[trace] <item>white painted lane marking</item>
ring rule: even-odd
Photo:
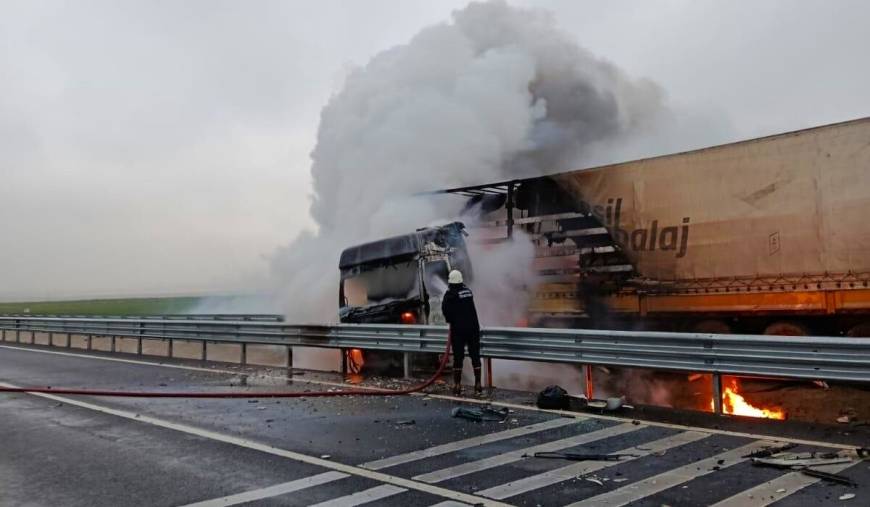
[[[747,460],[742,456],[769,446],[776,445],[778,442],[766,441],[756,441],[751,443],[662,473],[617,489],[573,503],[569,507],[618,507],[639,500],[713,472],[715,467],[722,470]]]
[[[378,470],[402,464],[441,455],[459,450],[530,434],[577,423],[584,418],[558,418],[531,425],[480,436],[474,437],[403,454],[362,464],[363,468]]]
[[[610,454],[619,454],[623,453],[634,454],[638,458],[630,457],[615,461],[580,462],[510,482],[481,491],[475,494],[496,499],[504,499],[572,479],[582,475],[631,461],[652,454],[701,440],[711,435],[700,432],[684,432],[651,442],[646,443],[616,451]]]
[[[634,425],[626,423],[590,432],[504,453],[476,461],[463,463],[458,465],[415,476],[413,479],[428,483],[435,483],[508,464],[521,460],[523,455],[538,452],[544,452],[555,451],[631,432],[647,426],[641,425]]]
[[[701,431],[712,434],[732,436],[757,440],[769,439],[803,445],[825,447],[840,449],[855,449],[855,444],[844,444],[802,439],[787,438],[770,435],[703,428],[652,421],[644,421],[649,426],[668,428],[684,431]],[[121,362],[151,366],[236,375],[244,372],[236,370],[228,370],[198,367],[115,358],[68,352],[49,351],[45,350],[18,346],[0,345],[0,347],[15,350],[86,358],[90,359]],[[558,410],[542,409],[532,406],[493,400],[456,397],[431,393],[415,393],[411,396],[424,396],[442,400],[456,401],[472,404],[490,405],[520,410],[571,417],[578,417],[576,412]],[[293,377],[293,382],[302,382],[317,385],[346,388],[347,384],[342,383]],[[629,418],[594,414],[583,414],[583,418],[624,422]],[[259,375],[258,377],[287,380],[287,376]],[[357,385],[353,388],[373,390],[380,389],[376,387]]]
[[[390,485],[383,485],[327,501],[316,504],[310,507],[353,507],[367,503],[372,502],[407,491],[408,490]]]
[[[386,474],[311,456],[246,439],[223,434],[213,431],[173,422],[124,410],[115,409],[67,397],[40,393],[29,393],[30,395],[58,401],[62,403],[124,418],[205,438],[318,466],[331,470],[362,477],[408,489],[416,490],[446,498],[473,504],[483,503],[488,506],[508,506],[506,504],[492,500],[488,500],[463,493]],[[21,386],[0,382],[0,386],[20,388]]]
[[[260,489],[248,491],[241,493],[189,504],[182,507],[226,507],[281,495],[324,484],[348,477],[349,475],[339,472],[332,471]]]
[[[462,503],[453,501],[445,501],[429,506],[430,507],[469,507],[469,505],[467,504]]]
[[[819,478],[812,477],[799,472],[791,472],[759,485],[716,503],[711,507],[763,507],[774,503],[819,481]],[[857,462],[816,467],[812,468],[825,472],[836,474],[861,462]]]

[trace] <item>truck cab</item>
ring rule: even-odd
[[[445,324],[441,309],[441,300],[447,288],[448,273],[454,269],[460,270],[467,279],[471,279],[471,267],[465,243],[465,226],[459,221],[447,225],[417,229],[415,232],[350,247],[343,251],[340,258],[339,317],[341,323]],[[359,372],[365,363],[367,369],[386,374],[401,366],[402,357],[396,353],[366,351],[364,359],[361,352],[350,351],[346,360],[350,372]],[[413,362],[421,365],[429,361],[422,357]]]

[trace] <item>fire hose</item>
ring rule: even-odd
[[[0,392],[53,394],[58,395],[80,395],[91,396],[114,397],[157,398],[297,398],[320,397],[349,396],[387,396],[406,395],[418,392],[430,386],[441,376],[448,360],[451,345],[450,334],[448,333],[445,351],[434,374],[423,383],[404,389],[397,390],[387,389],[349,389],[329,391],[301,392],[272,391],[256,392],[236,392],[232,391],[214,392],[187,392],[127,391],[41,387],[7,387],[0,385]]]

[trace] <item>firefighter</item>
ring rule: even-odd
[[[452,350],[454,358],[453,371],[453,394],[457,396],[461,395],[461,377],[466,345],[472,363],[475,380],[475,394],[481,394],[480,328],[472,292],[463,282],[462,272],[454,270],[449,273],[448,280],[448,291],[443,295],[442,312],[450,328]]]

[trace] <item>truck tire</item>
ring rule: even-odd
[[[691,327],[691,332],[698,333],[723,334],[732,334],[732,328],[727,322],[716,319],[706,319],[708,320],[703,320],[696,323]]]
[[[762,333],[766,335],[789,336],[810,336],[810,331],[804,324],[793,321],[777,321],[768,325]]]

